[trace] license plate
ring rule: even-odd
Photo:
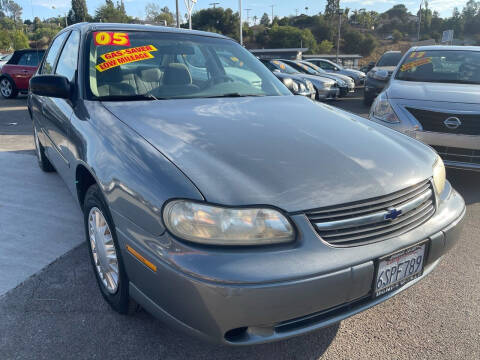
[[[374,285],[374,297],[377,297],[394,290],[398,288],[420,276],[423,272],[424,259],[426,243],[412,247],[380,259]]]

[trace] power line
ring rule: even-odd
[[[249,25],[249,21],[250,17],[249,14],[252,9],[248,8],[250,9],[244,9],[247,13],[247,22]]]

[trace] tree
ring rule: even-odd
[[[396,43],[402,40],[403,39],[403,35],[399,30],[395,29],[392,34],[393,41]]]
[[[15,30],[11,36],[13,36],[13,44],[14,50],[29,48],[29,42],[28,38],[23,31],[19,30]]]
[[[324,14],[326,18],[330,20],[330,19],[334,18],[338,15],[338,11],[340,8],[340,1],[338,0],[327,0],[327,4],[326,5]]]
[[[364,56],[367,56],[371,54],[378,44],[374,36],[370,34],[364,35],[357,31],[349,31],[344,34],[343,39],[343,46],[342,48],[345,53],[352,54],[360,54]]]
[[[333,47],[333,43],[327,40],[323,40],[317,47],[317,52],[320,54],[326,54],[330,53]]]
[[[16,3],[12,0],[0,0],[0,9],[4,14],[12,19],[15,24],[22,21],[21,20],[22,10],[23,10],[21,6]]]
[[[112,0],[105,0],[105,4],[96,9],[95,14],[95,20],[101,22],[108,22],[127,23],[131,21],[131,17],[127,15],[125,9],[124,5],[123,0],[117,1],[115,6]]]
[[[239,19],[239,14],[233,12],[231,8],[224,9],[220,7],[204,9],[196,12],[192,15],[192,27],[196,29],[220,33],[237,39],[239,38],[239,28],[240,24]]]
[[[87,21],[89,17],[86,2],[86,0],[72,0],[71,3],[71,8],[68,14],[68,22],[71,24]]]
[[[260,20],[260,24],[265,26],[269,26],[270,22],[270,21],[269,17],[267,13],[264,13],[261,18]]]
[[[309,29],[300,29],[295,27],[289,26],[282,26],[274,25],[269,32],[268,37],[269,38],[267,46],[273,48],[289,48],[306,47],[310,49],[311,51],[315,51],[317,47],[316,41],[312,33]]]
[[[162,8],[156,3],[148,3],[145,8],[146,18],[149,22],[150,21],[158,23],[166,22],[167,25],[172,25],[174,22],[174,15],[166,6]]]

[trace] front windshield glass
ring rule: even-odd
[[[395,66],[398,64],[402,57],[402,53],[386,53],[381,57],[376,66],[381,67]]]
[[[298,74],[299,72],[295,69],[289,65],[283,62],[277,60],[273,60],[272,62],[275,66],[276,68],[280,70],[280,72],[287,74]]]
[[[155,99],[222,97],[255,96],[269,96],[290,95],[288,89],[249,52],[232,40],[197,35],[160,32],[134,31],[125,32],[92,32],[88,38],[87,71],[89,98],[104,100],[135,100],[144,98]]]
[[[450,83],[480,84],[480,52],[464,50],[430,50],[428,51],[418,51],[410,53],[405,59],[398,70],[395,78],[400,80],[409,81],[429,82]]]
[[[301,63],[315,70],[316,72],[321,73],[326,73],[326,71],[318,66],[314,64],[307,61]]]

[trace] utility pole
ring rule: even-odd
[[[296,17],[298,17],[298,9],[299,8],[295,9]]]
[[[418,22],[418,27],[417,38],[417,42],[421,41],[420,40],[420,30],[421,26],[422,10],[422,5],[424,0],[422,0],[420,3],[419,11]]]
[[[213,8],[216,8],[216,4],[217,5],[221,4],[218,2],[214,2],[209,4],[211,6],[213,6]]]
[[[240,39],[240,45],[243,46],[243,32],[242,15],[242,2],[243,1],[239,0],[239,10],[240,28],[240,35],[239,33]]]
[[[192,27],[192,13],[194,5],[196,4],[197,0],[184,0],[186,8],[187,8],[189,23],[189,28],[191,31]]]
[[[179,0],[176,0],[176,27],[179,28],[180,28],[180,22],[179,5]]]
[[[275,5],[270,5],[271,9],[272,9],[271,12],[272,24],[273,26],[274,14],[274,9]]]
[[[339,20],[338,29],[337,43],[336,54],[336,62],[338,65],[339,57],[339,51],[341,32],[341,26],[343,11],[343,9],[338,9]]]

